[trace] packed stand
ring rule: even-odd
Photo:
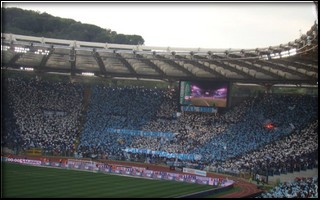
[[[210,165],[210,169],[211,171],[235,173],[236,174],[242,172],[252,172],[271,176],[296,171],[311,169],[318,166],[317,159],[318,161],[318,119],[307,126],[307,127],[302,130],[294,130],[293,134],[286,136],[259,149],[240,156],[235,157],[222,162],[217,161]]]
[[[139,136],[128,135],[124,134],[112,133],[106,129],[117,129],[140,130],[143,125],[156,118],[157,112],[160,109],[161,103],[167,96],[166,90],[158,89],[149,89],[141,87],[118,87],[94,86],[92,89],[92,93],[83,132],[80,140],[79,151],[83,152],[85,148],[86,154],[104,154],[109,156],[122,157],[123,152],[122,149],[131,145],[134,139],[139,140]],[[114,142],[120,138],[121,142]],[[151,130],[148,131],[155,131],[155,129]]]
[[[82,87],[76,84],[60,82],[52,82],[44,80],[16,78],[8,78],[6,83],[7,101],[9,107],[6,121],[13,120],[14,123],[8,124],[4,140],[10,145],[14,145],[24,150],[34,147],[39,148],[45,151],[55,151],[58,153],[64,151],[73,151],[76,138],[78,133],[79,123],[79,118],[81,114],[82,102]]]
[[[289,96],[285,95],[271,95],[267,94],[251,101],[249,105],[246,113],[237,123],[233,123],[222,133],[212,138],[201,148],[196,149],[191,152],[201,154],[206,162],[221,161],[244,154],[257,149],[262,148],[266,145],[284,136],[291,134],[296,129],[298,130],[304,127],[317,118],[317,109],[318,105],[317,98],[308,96],[293,95]],[[274,128],[268,128],[264,125],[273,123]]]
[[[294,181],[281,183],[277,186],[273,188],[269,191],[263,193],[256,198],[318,198],[318,177],[305,178],[301,178],[297,177]]]

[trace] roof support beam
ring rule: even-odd
[[[105,77],[107,76],[107,72],[105,66],[105,65],[100,56],[99,53],[94,50],[92,53],[92,54],[96,61],[100,69],[101,75],[102,73]]]
[[[308,75],[302,72],[294,70],[294,69],[289,68],[285,66],[283,66],[278,63],[270,61],[259,61],[262,62],[270,64],[268,65],[270,66],[286,72],[298,76],[302,78],[306,78],[309,77]]]
[[[70,51],[69,57],[69,61],[71,66],[71,76],[74,76],[76,72],[76,49],[75,51],[74,46]]]
[[[245,60],[231,60],[228,62],[240,65],[244,65],[242,66],[249,68],[247,69],[255,70],[259,72],[267,75],[273,78],[278,79],[283,79],[283,77],[270,71],[263,68],[257,67],[252,64],[253,65],[247,64]],[[229,56],[235,58],[236,58],[240,56],[232,55],[234,54],[229,54]],[[247,60],[250,62],[254,61],[256,60]]]
[[[284,66],[280,65],[276,63],[276,61],[275,59],[273,63],[273,60],[268,61],[260,60],[256,60],[257,63],[261,65],[269,66],[271,68],[283,71],[284,72],[291,73],[289,74],[295,75],[302,78],[307,78],[305,77],[309,78],[308,76],[303,73],[297,71]]]
[[[122,56],[120,55],[122,54],[116,53],[116,58],[120,60],[123,65],[127,67],[130,72],[131,73],[135,75],[137,78],[138,76],[138,74],[130,63]]]
[[[149,60],[148,59],[144,59],[144,57],[142,55],[136,54],[137,58],[138,58],[142,59],[139,61],[141,61],[149,66],[155,70],[161,77],[165,78],[166,75],[163,70],[162,70],[155,64]]]
[[[292,61],[283,59],[279,59],[276,61],[285,65],[291,65],[297,68],[300,68],[305,70],[314,72],[318,72],[318,69],[314,67],[309,66],[301,63],[296,63]]]
[[[226,69],[241,75],[245,78],[251,79],[255,79],[255,77],[248,74],[240,70],[230,66],[231,65],[228,65],[220,61],[212,60],[206,60],[206,62],[219,66],[221,66]],[[198,59],[205,59],[202,57],[197,55],[193,56]],[[220,57],[216,56],[216,58],[221,59]],[[211,55],[214,56],[216,55]]]
[[[38,71],[41,71],[45,66],[48,60],[54,52],[54,50],[55,49],[51,48],[48,55],[44,55],[41,61],[39,66],[36,67],[37,72]]]
[[[302,63],[297,63],[292,60],[286,59],[279,59],[278,63],[279,62],[285,64],[291,65],[295,67],[304,69],[308,71],[317,72],[318,72],[318,68],[317,68],[318,65],[315,66],[317,67],[311,67],[313,66],[307,65],[306,64],[301,62]]]
[[[181,71],[187,75],[188,76],[192,78],[195,78],[196,77],[194,73],[193,75],[193,73],[182,66],[171,60],[167,59],[164,57],[159,55],[155,55],[155,57],[161,59],[161,61],[162,61],[174,67],[180,71]]]
[[[14,56],[13,57],[8,63],[9,67],[11,65],[14,65],[18,59],[20,59],[22,57],[23,53],[18,53]]]
[[[193,60],[186,60],[182,61],[193,65],[211,74],[216,77],[223,79],[227,78],[226,77],[209,67],[206,66],[200,63]],[[182,56],[177,55],[176,57],[178,58],[185,59],[187,59],[182,57]]]

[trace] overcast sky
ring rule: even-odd
[[[22,2],[2,2],[2,7],[18,7],[24,9],[45,12],[54,16],[65,18],[70,18],[83,23],[92,24],[124,34],[135,34],[140,35],[144,38],[146,46],[208,48],[248,48],[267,47],[290,42],[300,37],[300,29],[303,34],[307,32],[317,19],[315,10],[315,6],[312,1],[308,2],[264,3],[216,3],[212,2],[196,3],[125,3],[116,3],[100,2],[96,3],[88,2],[69,3],[59,2],[55,3],[49,2],[38,3]]]

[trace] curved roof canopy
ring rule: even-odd
[[[294,41],[276,46],[272,46],[264,48],[248,49],[209,49],[142,46],[87,42],[8,34],[2,34],[2,44],[1,48],[2,56],[2,68],[11,69],[31,69],[39,73],[50,72],[64,73],[74,75],[85,73],[101,77],[112,78],[124,77],[128,78],[165,80],[165,81],[188,80],[200,79],[203,80],[224,80],[237,82],[254,83],[272,83],[317,84],[318,76],[318,25],[315,23],[307,33]]]

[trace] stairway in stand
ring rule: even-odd
[[[80,121],[80,123],[78,127],[78,135],[76,136],[76,140],[74,145],[74,149],[77,150],[78,145],[80,141],[80,138],[82,130],[86,121],[86,116],[91,96],[91,87],[90,85],[86,85],[84,90],[83,97],[82,105],[82,109],[79,121]]]

